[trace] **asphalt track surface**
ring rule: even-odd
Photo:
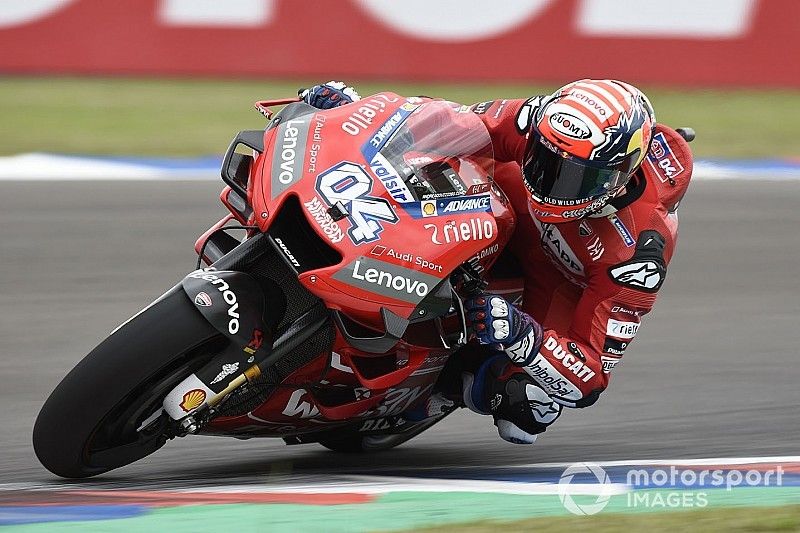
[[[339,455],[315,445],[288,447],[278,440],[249,440],[191,437],[174,442],[138,463],[88,482],[97,486],[156,486],[189,487],[206,484],[261,483],[274,476],[331,480],[346,474],[409,474],[432,467],[485,467],[550,462],[797,455],[800,438],[799,391],[800,293],[797,270],[800,263],[800,182],[707,182],[694,182],[682,206],[680,242],[658,302],[598,404],[586,410],[571,410],[532,447],[509,445],[498,438],[490,418],[459,411],[427,433],[392,451],[367,456]],[[216,198],[221,186],[210,182],[1,182],[0,191],[0,483],[50,483],[56,479],[37,463],[30,442],[33,422],[42,402],[62,377],[112,329],[194,268],[194,239],[224,213]]]

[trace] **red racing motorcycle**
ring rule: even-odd
[[[451,405],[419,418],[408,415],[438,392],[438,383],[451,355],[468,341],[462,300],[485,286],[482,274],[494,264],[513,231],[516,222],[508,200],[492,180],[494,160],[489,134],[479,118],[464,107],[450,102],[404,97],[386,92],[332,110],[319,110],[293,99],[258,102],[255,106],[270,120],[264,130],[238,132],[224,157],[221,174],[226,185],[219,197],[230,213],[197,240],[198,269],[110,334],[63,379],[42,407],[34,427],[33,444],[40,462],[54,474],[72,478],[92,476],[129,464],[154,452],[171,439],[199,433],[237,437],[280,437],[290,444],[316,442],[335,451],[385,450],[404,442],[438,422],[455,408]],[[235,238],[234,228],[246,231],[244,238]],[[270,106],[286,105],[273,117]]]

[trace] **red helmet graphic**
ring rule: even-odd
[[[644,159],[651,142],[655,119],[652,107],[644,94],[629,84],[612,80],[586,80],[569,83],[545,99],[534,113],[523,170],[525,184],[530,193],[529,208],[532,215],[543,222],[558,223],[580,218],[603,208],[625,185]]]

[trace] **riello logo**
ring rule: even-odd
[[[431,242],[438,245],[457,243],[464,241],[477,240],[489,240],[494,238],[495,232],[495,222],[491,219],[485,219],[473,218],[466,221],[459,222],[453,221],[448,221],[443,224],[438,224],[430,223],[423,226],[426,230],[431,231],[430,238]]]

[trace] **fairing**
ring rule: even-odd
[[[245,436],[294,436],[344,425],[363,424],[364,431],[385,427],[403,411],[428,397],[453,348],[445,342],[440,330],[455,318],[449,277],[467,259],[487,269],[494,263],[513,232],[516,217],[506,196],[493,182],[494,162],[490,137],[481,120],[464,106],[447,102],[381,93],[335,109],[321,111],[300,103],[290,104],[272,119],[263,135],[263,143],[254,151],[246,177],[246,196],[253,213],[245,221],[232,210],[238,221],[256,225],[260,231],[268,233],[303,287],[324,302],[334,315],[330,347],[283,379],[264,402],[244,414],[218,417],[202,430],[206,433]],[[407,331],[400,339],[360,342],[357,335],[378,335],[389,330]]]
[[[298,200],[308,224],[342,259],[335,264],[302,272],[299,279],[307,289],[324,300],[327,305],[368,326],[380,329],[383,323],[380,313],[381,306],[404,318],[409,318],[417,307],[458,265],[477,255],[488,265],[509,237],[515,220],[501,191],[492,185],[493,161],[490,137],[479,118],[451,102],[404,98],[392,93],[381,93],[349,105],[323,111],[299,103],[288,106],[275,117],[265,133],[264,152],[257,157],[248,195],[253,205],[254,221],[262,231],[267,231],[284,205],[292,196]]]

